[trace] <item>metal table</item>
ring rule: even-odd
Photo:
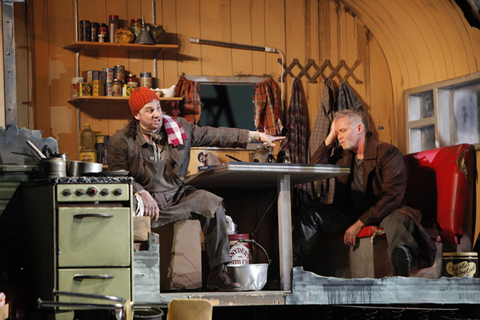
[[[198,188],[219,187],[244,187],[251,188],[272,187],[276,186],[279,193],[278,200],[278,224],[280,264],[280,278],[282,290],[291,291],[291,285],[290,276],[293,265],[292,240],[291,201],[291,185],[315,181],[350,173],[350,168],[346,166],[330,165],[293,164],[273,163],[241,162],[229,162],[229,163],[209,169],[188,177],[185,182]]]

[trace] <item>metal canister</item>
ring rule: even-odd
[[[122,81],[118,79],[114,79],[112,83],[112,96],[117,97],[121,97],[122,95],[122,93],[123,81]]]
[[[140,86],[143,87],[151,88],[152,86],[152,82],[151,73],[149,72],[143,72],[145,73],[140,73]]]
[[[100,23],[98,31],[98,42],[108,42],[108,29],[106,24],[104,23]]]
[[[86,82],[92,82],[93,80],[93,70],[90,70],[86,71]]]
[[[91,41],[94,42],[98,42],[98,33],[99,23],[93,22],[91,24]]]
[[[113,96],[113,84],[111,81],[110,83],[106,83],[105,86],[105,95],[108,96]]]
[[[93,70],[92,73],[92,81],[99,80],[101,79],[101,71],[95,70]]]
[[[114,78],[123,82],[125,82],[125,67],[122,65],[118,65],[114,67]]]
[[[81,22],[80,20],[80,41],[91,41],[91,25],[90,21],[86,20],[82,20]]]
[[[112,83],[115,77],[114,76],[114,69],[112,68],[104,68],[103,71],[106,72],[106,83]]]
[[[478,278],[478,252],[443,252],[443,275],[446,277],[459,277],[466,276],[471,277]]]
[[[105,89],[104,86],[103,81],[99,80],[93,80],[92,85],[92,96],[104,96]]]

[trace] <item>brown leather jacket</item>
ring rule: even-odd
[[[421,211],[408,206],[405,200],[405,195],[407,191],[407,169],[405,160],[400,150],[391,144],[379,141],[369,131],[366,136],[366,144],[363,165],[363,182],[370,208],[358,218],[366,225],[378,225],[385,217],[393,212],[401,212],[408,215],[416,225],[420,236],[418,240],[421,250],[420,254],[423,258],[419,263],[419,267],[429,266],[433,263],[436,249],[435,244],[436,230],[430,221],[422,221],[422,215]],[[332,146],[327,146],[323,143],[317,150],[310,160],[310,164],[330,164],[345,165],[352,168],[354,156],[352,151],[344,150],[340,145],[332,151]],[[349,186],[353,175],[344,175],[337,177],[334,199],[334,204],[348,204],[351,200]],[[421,223],[426,222],[424,227]]]

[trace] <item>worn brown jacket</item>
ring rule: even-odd
[[[407,169],[405,160],[400,150],[391,144],[379,141],[369,132],[366,136],[366,144],[363,163],[363,183],[370,206],[371,207],[358,218],[366,225],[378,225],[385,217],[393,212],[401,212],[408,215],[416,225],[419,232],[418,240],[421,250],[420,255],[424,258],[419,261],[419,267],[432,265],[436,250],[435,248],[436,230],[432,226],[431,221],[424,221],[430,230],[426,231],[422,225],[422,212],[407,205],[405,198],[407,186]],[[323,143],[311,158],[310,164],[333,164],[349,166],[352,170],[354,153],[339,146],[334,149],[332,154],[332,146],[327,146]],[[344,175],[337,177],[334,199],[334,204],[348,204],[351,200],[349,187],[353,175]]]
[[[149,163],[154,161],[154,149],[144,138],[141,132],[137,129],[137,133],[133,138],[127,134],[127,128],[122,129],[112,136],[108,146],[109,165],[108,170],[112,171],[119,170],[125,170],[129,171],[130,176],[134,177],[133,192],[137,192],[141,190],[146,190],[152,193],[160,191],[174,193],[174,198],[168,206],[160,208],[161,213],[158,221],[152,221],[152,228],[168,223],[189,218],[191,213],[197,213],[209,218],[213,217],[213,214],[217,208],[222,203],[223,199],[205,190],[199,190],[183,183],[189,165],[191,147],[204,146],[229,147],[236,147],[245,148],[248,142],[249,131],[244,129],[228,128],[200,127],[192,124],[184,119],[179,117],[177,121],[185,131],[187,138],[183,141],[183,145],[176,146],[166,143],[164,147],[168,149],[169,160],[175,175],[183,182],[176,189],[168,190],[158,190],[158,187],[150,177],[160,173],[153,171]]]

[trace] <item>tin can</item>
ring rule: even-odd
[[[106,83],[112,83],[114,79],[114,69],[112,68],[104,68],[103,71],[106,72]]]
[[[92,73],[92,81],[99,80],[101,80],[101,71],[95,70],[93,70]]]
[[[98,31],[98,42],[107,42],[108,40],[108,29],[106,24],[104,23],[100,23]]]
[[[466,276],[471,277],[478,278],[478,252],[444,252],[443,255],[443,275],[446,277],[459,277]]]
[[[98,42],[98,33],[99,23],[93,22],[91,24],[91,41],[94,42]]]
[[[125,67],[122,65],[118,65],[114,67],[114,78],[123,82],[125,82]]]
[[[133,91],[137,88],[137,85],[133,84],[125,84],[124,87],[124,96],[129,97]]]
[[[105,88],[102,80],[93,80],[92,85],[92,96],[104,96]]]
[[[152,82],[151,73],[149,72],[143,72],[145,73],[140,73],[140,86],[143,87],[151,88],[152,86]]]
[[[250,255],[249,254],[249,242],[242,242],[241,240],[249,240],[249,234],[228,234],[229,239],[230,249],[230,259],[233,261],[228,265],[234,265],[249,264]]]
[[[86,81],[87,82],[92,82],[93,80],[93,72],[92,70],[88,70],[87,72],[86,70],[86,77],[85,75]]]
[[[112,90],[113,84],[111,83],[106,83],[105,86],[105,95],[108,96],[113,96]]]
[[[78,82],[77,85],[77,96],[91,96],[91,83],[82,81],[84,82]]]
[[[72,77],[71,86],[71,97],[73,98],[78,96],[77,91],[77,87],[79,82],[83,82],[84,80],[84,78],[82,77]]]
[[[80,41],[91,41],[91,25],[90,21],[86,20],[82,20],[81,22],[80,20]]]
[[[117,97],[121,97],[122,95],[122,89],[123,83],[121,80],[115,79],[114,80],[112,84],[112,96]]]

